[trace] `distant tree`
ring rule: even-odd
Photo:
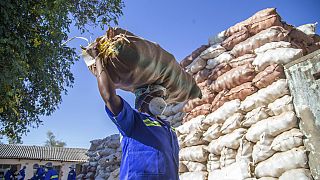
[[[45,143],[45,146],[52,147],[65,147],[66,145],[66,143],[62,141],[56,140],[56,136],[52,133],[54,132],[48,131],[47,134],[47,139]]]
[[[73,23],[82,33],[88,31],[88,27],[95,27],[99,26],[103,27],[118,23],[117,20],[122,14],[122,9],[124,6],[122,0],[29,0],[25,1],[1,0],[0,3],[0,134],[8,137],[13,142],[19,142],[22,135],[28,132],[30,127],[39,127],[42,122],[38,116],[49,116],[57,109],[62,100],[62,94],[67,94],[67,88],[72,86],[74,82],[74,78],[71,72],[71,67],[78,58],[77,54],[74,48],[69,47],[63,43],[68,39],[68,34]]]

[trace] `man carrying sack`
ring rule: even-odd
[[[120,180],[132,179],[169,180],[175,180],[179,179],[178,171],[179,159],[178,155],[179,151],[179,147],[177,137],[173,129],[168,122],[159,118],[166,106],[166,100],[171,99],[178,100],[184,100],[201,96],[201,92],[190,77],[181,70],[176,66],[175,61],[168,65],[168,69],[176,69],[180,72],[166,72],[162,70],[158,71],[166,74],[156,74],[157,70],[151,69],[143,70],[142,65],[159,69],[162,63],[161,59],[145,58],[149,56],[147,51],[143,51],[140,49],[154,49],[155,56],[164,58],[167,54],[161,47],[151,42],[138,38],[132,34],[128,36],[124,36],[129,43],[126,47],[123,43],[121,46],[102,48],[101,38],[84,50],[95,60],[89,63],[88,59],[86,62],[90,69],[96,77],[100,94],[105,103],[105,109],[108,115],[117,127],[123,137],[121,142],[122,150],[122,159],[120,169]],[[114,70],[126,63],[132,63],[133,71],[142,70],[139,72],[134,72],[130,73],[131,69],[127,70],[128,79],[134,73],[141,74],[145,73],[149,74],[140,78],[150,78],[145,80],[137,79],[132,79],[130,84],[124,80],[114,77],[125,77],[125,74],[116,75],[113,73],[123,73]],[[116,94],[116,88],[133,91],[136,95],[135,106],[136,110],[132,108],[126,101]],[[181,88],[178,86],[185,86],[188,91],[180,92],[187,97],[169,96],[168,89],[176,89]],[[173,77],[171,73],[177,73],[173,76],[182,76],[182,79],[189,79],[189,82],[171,82],[171,87],[168,87],[168,80],[163,77]],[[108,39],[107,43],[115,45],[114,41],[110,41],[114,35],[108,35]],[[109,52],[108,55],[101,56],[102,52]],[[151,81],[150,76],[155,83],[147,83]],[[121,62],[118,66],[110,61],[117,63]],[[111,65],[115,69],[110,69]],[[146,84],[141,84],[144,80]],[[156,66],[152,65],[153,62]]]

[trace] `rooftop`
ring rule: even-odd
[[[11,144],[0,144],[0,159],[24,159],[43,160],[56,161],[77,162],[87,162],[88,158],[87,154],[86,156],[87,149],[77,148],[70,148],[56,147],[34,146],[21,145]]]

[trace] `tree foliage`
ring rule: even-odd
[[[42,123],[39,116],[52,114],[58,107],[62,100],[61,97],[63,93],[67,94],[67,88],[72,86],[74,79],[70,69],[72,65],[78,58],[75,49],[63,44],[68,38],[68,34],[72,23],[82,32],[88,31],[86,27],[95,27],[99,26],[103,27],[112,23],[117,24],[117,20],[122,14],[123,3],[122,0],[33,0],[23,1],[1,0],[0,3],[0,101],[0,135],[6,136],[13,141],[20,142],[22,134],[26,133],[30,127],[37,127]]]
[[[52,147],[65,147],[66,145],[66,143],[62,141],[56,140],[56,136],[52,133],[54,132],[48,131],[47,134],[47,139],[45,143],[45,146]]]

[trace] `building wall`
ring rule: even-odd
[[[36,162],[37,163],[40,165],[44,165],[48,162],[52,162],[53,164],[53,166],[61,166],[60,172],[59,179],[63,180],[67,180],[67,177],[69,172],[69,168],[71,164],[77,164],[72,162],[53,161],[44,161],[34,160],[30,160],[6,159],[0,159],[0,164],[11,164],[18,165],[18,170],[19,170],[24,166],[26,166],[26,179],[28,179],[32,177],[33,175],[33,166]]]

